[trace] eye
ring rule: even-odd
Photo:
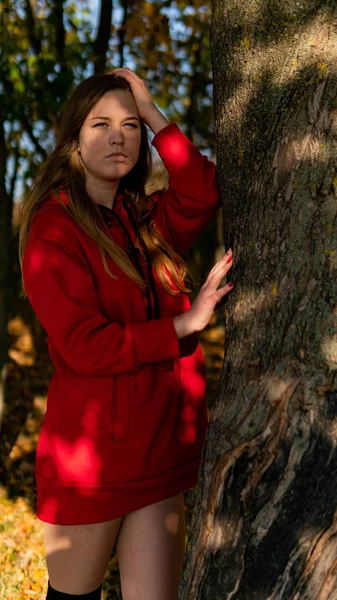
[[[126,123],[126,125],[131,126],[133,128],[137,128],[137,125],[133,123]]]
[[[94,126],[94,128],[98,127],[102,125],[106,125],[107,126],[108,124],[104,122],[101,122],[94,124],[93,128]]]

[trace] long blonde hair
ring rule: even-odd
[[[132,90],[125,78],[104,74],[92,76],[82,82],[73,92],[63,108],[56,138],[56,145],[54,150],[41,166],[29,192],[20,205],[19,257],[21,269],[33,218],[46,198],[52,193],[56,195],[60,204],[76,221],[98,246],[106,272],[114,279],[118,279],[110,270],[107,264],[105,253],[144,291],[147,285],[133,265],[125,251],[118,246],[110,236],[98,207],[85,190],[85,171],[77,152],[77,145],[80,130],[88,114],[106,92],[117,89]],[[153,265],[164,288],[173,296],[178,295],[180,291],[191,292],[184,284],[185,277],[194,285],[194,276],[180,255],[176,253],[157,230],[151,216],[151,204],[145,192],[145,185],[151,176],[152,168],[151,150],[146,127],[141,120],[141,139],[138,161],[128,174],[119,181],[118,192],[128,196],[136,213],[135,217],[139,231],[143,237]],[[61,189],[66,192],[68,200],[67,206],[62,200]],[[21,283],[22,287],[21,298],[27,296],[22,276]],[[172,279],[179,290],[172,289]],[[99,224],[103,225],[103,231]]]

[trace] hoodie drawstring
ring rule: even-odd
[[[123,205],[129,216],[134,231],[140,242],[147,260],[148,270],[151,289],[153,293],[155,305],[155,317],[156,319],[160,318],[160,310],[158,297],[156,289],[152,270],[152,266],[149,253],[142,235],[138,229],[136,222],[131,212],[130,208],[122,198]],[[137,269],[142,279],[147,281],[141,266],[138,255],[140,250],[135,246],[129,233],[123,222],[117,212],[103,205],[97,204],[104,216],[106,216],[105,209],[112,213],[117,219],[124,231],[129,241],[129,247],[126,251],[126,253],[135,259]],[[146,295],[148,304],[147,307],[147,315],[149,321],[153,318],[153,313],[151,295],[147,285],[146,290]]]
[[[140,242],[144,251],[144,253],[147,259],[148,272],[149,276],[150,284],[153,294],[154,298],[155,310],[155,318],[160,318],[160,312],[159,301],[157,293],[153,274],[151,261],[149,253],[142,235],[138,227],[134,217],[130,208],[126,202],[122,198],[122,203],[129,216],[131,224],[132,224],[134,231]]]

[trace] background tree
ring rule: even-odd
[[[336,157],[337,143],[337,14],[335,0],[300,0],[296,2],[213,0],[211,34],[219,182],[224,200],[224,237],[226,246],[233,247],[235,264],[232,276],[237,285],[226,307],[226,356],[218,394],[211,417],[204,454],[181,591],[182,599],[261,600],[335,600],[337,585],[337,426],[337,233],[336,229],[337,199]]]

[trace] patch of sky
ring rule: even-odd
[[[213,105],[212,90],[209,94],[204,96],[202,102],[204,106],[211,106]]]
[[[180,14],[180,10],[176,7],[176,3],[174,1],[170,7],[164,7],[161,11],[162,13],[170,18],[179,18]]]
[[[183,10],[184,15],[195,15],[196,13],[196,11],[194,7],[192,6],[187,6],[184,10],[184,12]]]
[[[21,19],[25,19],[26,17],[26,11],[22,5],[24,3],[20,2],[16,2],[15,5],[15,10],[17,14],[17,16]]]
[[[38,138],[46,152],[48,153],[52,151],[54,146],[55,139],[53,131],[49,127],[48,129],[43,121],[35,121],[34,124],[34,135]]]
[[[48,73],[47,76],[48,81],[52,82],[56,79],[57,75],[57,73]]]
[[[157,46],[157,50],[161,52],[166,52],[168,48],[167,45],[161,43],[161,44]]]
[[[180,84],[178,84],[177,89],[180,96],[184,95],[186,93],[186,89],[184,85]]]

